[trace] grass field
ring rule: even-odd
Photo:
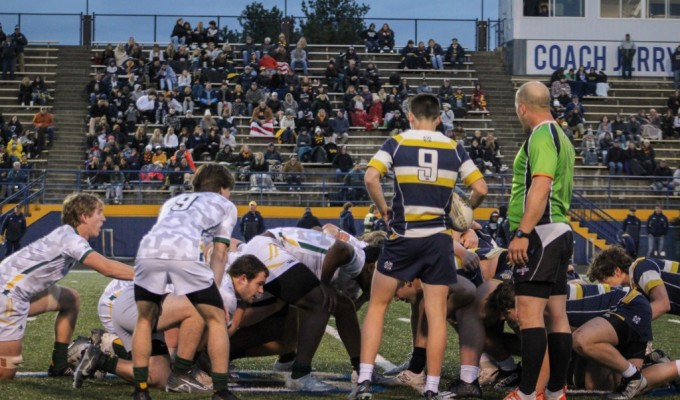
[[[21,377],[10,383],[0,383],[0,400],[47,400],[56,399],[89,400],[96,399],[109,400],[130,398],[132,387],[118,378],[85,382],[82,390],[72,390],[70,379],[63,378]],[[24,353],[25,363],[19,372],[45,372],[49,364],[54,337],[53,330],[54,314],[46,314],[29,323],[24,343]],[[109,280],[97,274],[74,271],[61,281],[62,285],[75,288],[81,295],[82,308],[75,335],[88,336],[90,329],[100,325],[97,314],[97,300]],[[384,339],[380,354],[394,364],[400,364],[411,351],[410,329],[408,323],[399,320],[409,318],[409,308],[407,304],[395,302],[388,313]],[[247,379],[246,387],[238,392],[239,397],[246,399],[276,400],[304,398],[345,399],[347,394],[345,389],[323,395],[295,393],[285,390],[281,381],[263,383],[251,382]],[[318,371],[340,374],[349,374],[351,367],[340,341],[326,334],[312,366]],[[668,321],[680,319],[673,316],[664,316],[654,323],[655,347],[664,350],[672,356],[680,355],[680,341],[677,334],[680,324]],[[441,388],[445,388],[458,373],[458,345],[456,333],[451,333],[446,356],[446,361]],[[274,357],[236,361],[237,369],[244,371],[258,370],[267,371],[271,369]],[[413,390],[405,389],[386,389],[373,397],[380,399],[403,399],[420,398]],[[210,398],[210,396],[176,394],[153,392],[154,399],[185,399]],[[337,383],[339,387],[348,387],[347,380],[337,376],[329,376],[329,383]],[[485,398],[492,399],[502,398],[502,392],[485,391]],[[594,396],[579,396],[584,399],[601,398]],[[249,374],[243,374],[248,379]]]

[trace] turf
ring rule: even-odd
[[[100,399],[104,400],[129,399],[133,388],[118,378],[91,381],[87,381],[81,390],[72,389],[70,378],[35,378],[21,377],[12,382],[0,384],[0,399],[25,400],[49,400],[54,399],[85,400]],[[88,336],[90,329],[100,325],[97,315],[97,303],[103,289],[108,282],[108,278],[92,273],[73,272],[61,281],[62,285],[74,288],[80,293],[82,307],[75,334]],[[54,337],[53,328],[54,314],[44,314],[28,324],[24,345],[25,364],[19,371],[26,372],[46,371],[49,364]],[[411,348],[410,328],[408,323],[397,319],[409,317],[409,306],[403,303],[394,303],[389,311],[382,348],[380,354],[394,364],[400,364],[409,353]],[[330,399],[346,399],[347,391],[340,391],[321,395],[315,394],[292,393],[283,389],[283,381],[265,382],[270,388],[260,390],[262,384],[246,379],[244,385],[250,385],[247,391],[241,391],[237,394],[244,399],[257,399],[270,400],[319,398]],[[314,361],[314,368],[318,371],[349,375],[350,369],[348,358],[340,342],[326,334]],[[678,324],[668,321],[680,319],[674,316],[664,316],[654,322],[655,346],[676,357],[680,354],[680,343],[677,339]],[[447,350],[442,389],[458,374],[458,361],[457,336],[451,331]],[[240,360],[235,363],[239,370],[255,370],[270,371],[274,357]],[[392,388],[382,391],[373,397],[380,399],[397,399],[420,398],[415,392],[409,389]],[[153,399],[208,399],[208,396],[153,392]],[[503,393],[486,390],[484,399],[502,399]],[[346,386],[339,376],[331,378],[330,383],[337,382],[339,386]],[[596,399],[600,396],[578,396],[583,399]],[[247,379],[252,374],[243,374]],[[360,315],[363,319],[363,309]]]

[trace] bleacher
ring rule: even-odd
[[[289,192],[285,182],[276,182],[277,189],[275,193],[263,191],[254,192],[250,190],[248,182],[238,182],[234,196],[246,196],[250,198],[257,194],[265,203],[272,204],[284,203],[308,204],[327,205],[329,201],[328,196],[332,189],[343,184],[335,182],[335,170],[327,163],[303,163],[307,174],[301,192]],[[432,88],[435,94],[444,79],[450,79],[452,88],[461,87],[468,97],[478,80],[473,59],[469,58],[464,64],[465,69],[454,71],[447,69],[443,71],[430,69],[405,71],[398,69],[400,54],[385,53],[365,54],[363,46],[355,46],[364,67],[369,62],[373,62],[380,68],[383,87],[388,87],[387,83],[390,73],[400,72],[401,78],[407,79],[413,90],[424,78]],[[389,133],[383,128],[367,132],[364,127],[351,127],[349,140],[347,144],[348,150],[355,162],[367,162],[375,153],[381,144],[389,137]],[[346,50],[348,46],[328,45],[309,45],[308,55],[310,79],[319,78],[326,88],[324,73],[328,60]],[[265,151],[267,144],[273,141],[270,137],[249,137],[250,116],[236,116],[235,120],[238,131],[236,138],[239,145],[248,144],[254,152]],[[471,136],[474,130],[480,130],[485,134],[493,131],[491,115],[485,111],[469,111],[466,119],[457,119],[455,123],[461,123],[467,135]],[[342,106],[342,92],[329,92],[329,96],[333,109],[332,115]],[[294,151],[294,145],[276,144],[277,148],[285,161]],[[143,185],[146,191],[157,190],[166,190],[162,184],[155,185]],[[93,76],[104,67],[99,65],[92,65],[90,75]],[[160,125],[146,124],[147,136]],[[242,60],[237,58],[234,63],[240,73]],[[195,111],[193,116],[198,122],[202,117],[202,113]],[[198,164],[211,161],[201,159],[194,154],[194,158]],[[154,44],[146,43],[143,50],[147,52]],[[99,47],[93,47],[93,55],[103,49]],[[213,87],[219,87],[222,82],[213,82]],[[139,193],[139,187],[131,190],[131,192]],[[391,191],[389,182],[385,185]],[[232,80],[231,87],[236,84]],[[318,196],[325,198],[314,198]]]
[[[23,127],[33,130],[32,119],[39,110],[40,106],[36,104],[32,107],[28,104],[21,106],[18,100],[18,96],[20,83],[24,76],[28,76],[31,81],[38,75],[42,77],[52,97],[56,97],[55,85],[57,78],[58,47],[52,46],[53,42],[32,42],[25,48],[24,59],[24,73],[18,72],[18,66],[13,80],[0,80],[0,112],[7,123],[13,116],[17,116]],[[38,168],[44,168],[49,150],[44,150],[39,158],[28,160]],[[51,112],[53,105],[53,101],[48,101],[46,108]]]

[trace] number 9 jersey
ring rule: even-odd
[[[389,170],[394,170],[394,196],[392,204],[393,218],[390,225],[394,233],[406,237],[427,237],[451,229],[452,225],[449,215],[451,205],[452,191],[459,176],[465,185],[469,186],[483,177],[461,144],[439,132],[419,130],[408,130],[385,141],[368,165],[378,170],[383,177]]]
[[[149,233],[145,235],[140,244],[137,255],[137,259],[156,259],[198,261],[203,261],[201,246],[203,237],[208,236],[212,237],[214,242],[221,242],[228,245],[234,228],[238,219],[237,210],[233,203],[218,193],[208,192],[198,192],[179,195],[167,200],[161,209],[157,221]]]

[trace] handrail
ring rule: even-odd
[[[594,203],[586,198],[579,191],[573,191],[572,206],[569,211],[569,214],[600,237],[609,243],[616,243],[621,226],[619,222]],[[596,225],[591,222],[595,220],[599,221]]]

